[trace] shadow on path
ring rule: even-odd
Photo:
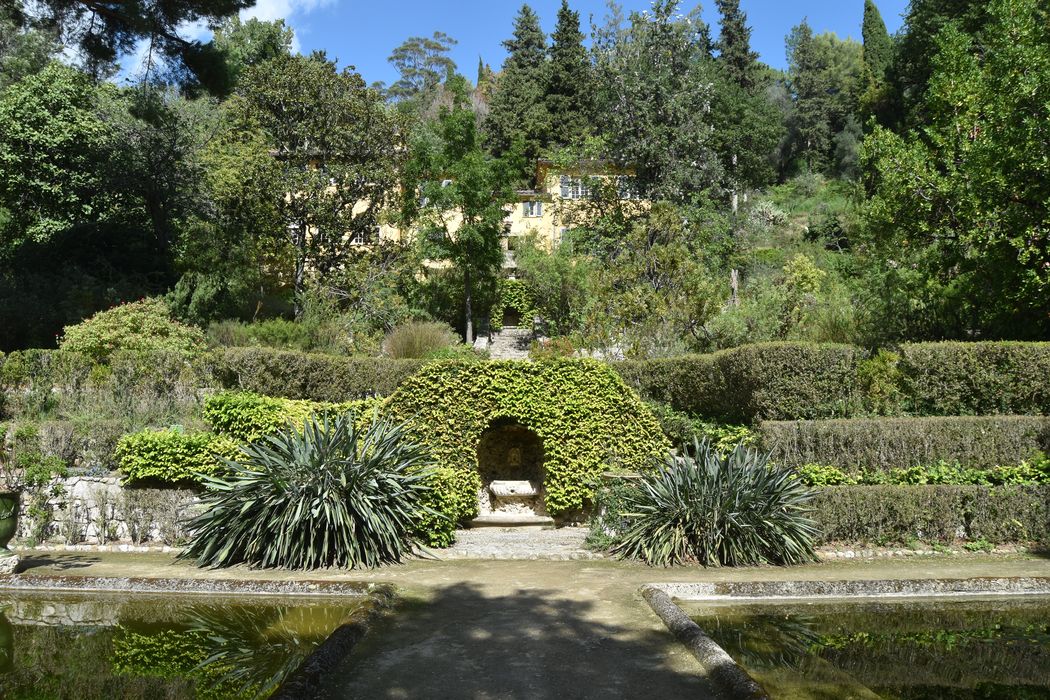
[[[322,698],[457,698],[558,699],[626,697],[681,698],[714,697],[698,668],[687,655],[638,597],[626,611],[622,605],[566,598],[563,591],[522,590],[506,595],[492,595],[476,584],[461,583],[437,590],[430,601],[404,601],[388,620],[383,621],[333,674]],[[616,620],[604,619],[610,615],[623,616]]]
[[[53,555],[23,556],[18,571],[22,573],[38,567],[49,567],[57,571],[64,571],[89,567],[102,560],[98,557],[80,554],[65,555],[61,554]]]

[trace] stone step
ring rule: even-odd
[[[490,528],[541,529],[552,529],[556,526],[552,517],[545,516],[522,514],[491,514],[477,517],[468,524],[472,528]]]

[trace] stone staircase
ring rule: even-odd
[[[532,328],[508,326],[493,334],[491,342],[488,346],[490,358],[500,360],[513,360],[528,359],[528,352],[533,336]]]

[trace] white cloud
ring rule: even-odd
[[[293,52],[299,52],[301,48],[299,42],[297,20],[317,9],[334,4],[337,0],[257,0],[256,4],[252,7],[242,11],[240,15],[242,19],[256,18],[263,21],[273,21],[279,19],[284,19],[286,24],[296,32],[292,47]]]

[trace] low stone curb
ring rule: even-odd
[[[641,589],[642,595],[652,609],[681,643],[686,646],[703,668],[708,678],[734,700],[768,700],[768,696],[764,689],[713,640],[674,603],[669,595],[658,586],[647,585]]]
[[[301,581],[280,581],[128,577],[124,578],[27,575],[0,576],[0,591],[8,590],[78,592],[121,592],[159,594],[183,593],[192,594],[197,593],[238,595],[305,596],[362,596],[379,591],[392,591],[393,587],[388,584],[370,584],[357,582]]]

